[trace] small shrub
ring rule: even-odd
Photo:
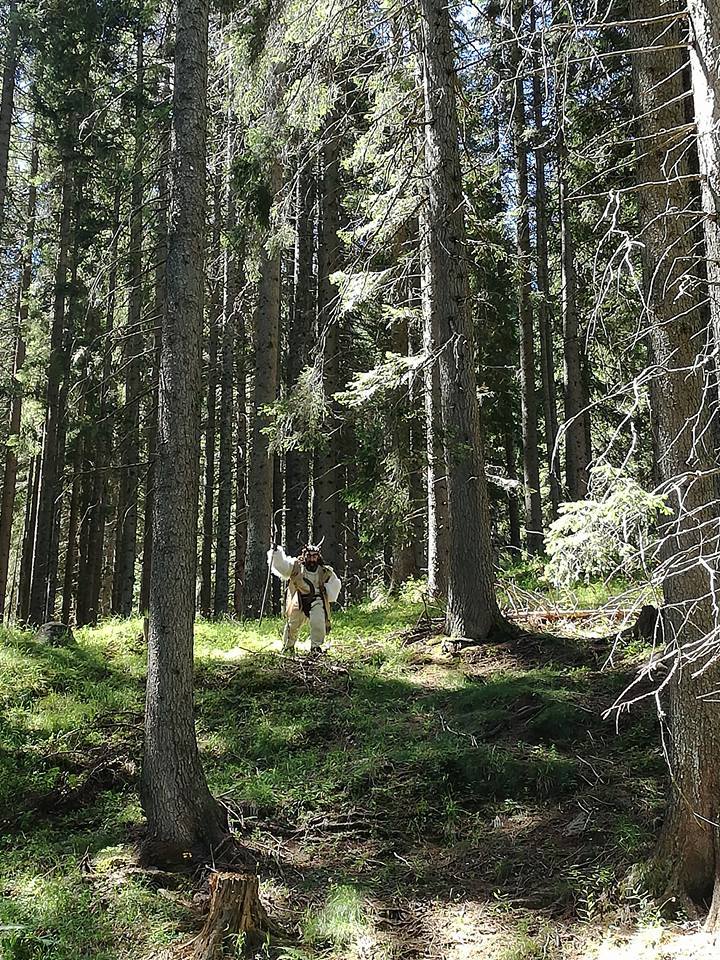
[[[659,516],[670,512],[664,498],[647,492],[634,480],[613,467],[603,465],[592,469],[588,499],[563,504],[560,508],[560,516],[550,527],[546,543],[549,559],[545,575],[557,587],[568,587],[595,577],[608,577],[621,568],[626,575],[644,568],[654,526]]]

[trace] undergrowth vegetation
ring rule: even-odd
[[[617,880],[648,852],[661,802],[662,769],[653,715],[639,713],[624,721],[619,732],[601,716],[628,675],[631,665],[602,671],[608,645],[576,638],[526,638],[514,644],[470,649],[459,658],[444,655],[438,643],[404,643],[401,634],[423,614],[423,604],[405,599],[362,605],[336,617],[330,656],[319,661],[278,656],[280,624],[197,623],[196,705],[199,740],[212,790],[225,803],[239,837],[258,857],[263,895],[285,933],[269,953],[288,957],[408,956],[410,935],[440,911],[447,922],[461,900],[466,922],[485,903],[507,956],[530,956],[550,918],[569,915],[586,924],[618,906]],[[3,632],[0,647],[0,823],[0,959],[5,960],[116,960],[152,956],[169,944],[189,940],[196,922],[178,895],[137,868],[135,849],[143,827],[137,791],[142,745],[144,651],[140,621],[122,621],[79,632],[77,645],[55,649],[20,631]],[[525,919],[522,937],[514,934],[518,910]]]

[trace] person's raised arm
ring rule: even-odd
[[[337,601],[341,588],[341,582],[334,570],[332,570],[329,578],[325,586],[326,594],[329,601],[333,602]]]
[[[288,579],[291,573],[296,560],[292,557],[288,557],[280,545],[269,550],[267,555],[268,563],[271,567],[272,572],[280,579]]]

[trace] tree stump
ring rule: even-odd
[[[210,902],[209,913],[202,930],[193,943],[192,960],[221,960],[223,953],[223,944],[229,938],[245,935],[252,940],[258,940],[263,932],[270,929],[269,919],[259,897],[259,882],[257,876],[232,872],[217,872],[210,877]]]
[[[38,639],[47,643],[52,646],[60,647],[74,645],[75,639],[72,629],[66,624],[59,622],[47,622],[38,628],[37,635]]]

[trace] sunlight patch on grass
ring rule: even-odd
[[[659,924],[652,924],[640,928],[627,938],[619,936],[616,931],[610,931],[600,942],[591,944],[582,955],[581,960],[670,960],[715,960],[718,955],[718,947],[717,938],[701,931],[689,932],[678,929],[671,929]]]
[[[303,935],[306,942],[313,945],[327,943],[337,947],[347,947],[373,932],[373,924],[366,898],[358,888],[349,884],[343,884],[331,888],[321,909],[308,911],[302,925]]]

